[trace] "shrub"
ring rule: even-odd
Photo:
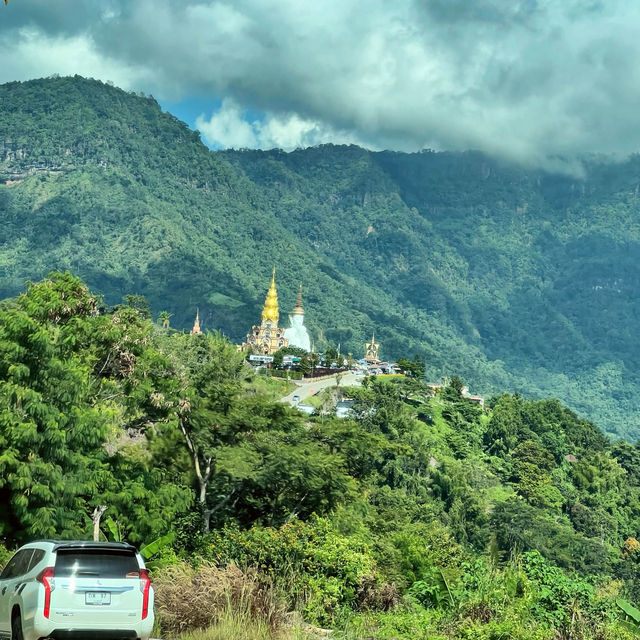
[[[357,538],[344,536],[335,531],[327,519],[314,518],[309,522],[294,521],[279,528],[257,527],[244,531],[229,527],[212,535],[207,555],[210,561],[222,564],[235,563],[244,568],[254,567],[270,576],[274,583],[287,598],[292,607],[301,607],[306,619],[323,624],[330,622],[344,606],[358,606],[359,598],[366,599],[363,592],[378,580],[375,561],[367,545]]]
[[[251,619],[254,623],[276,628],[282,624],[285,612],[268,580],[253,571],[243,571],[233,564],[222,568],[203,563],[196,569],[186,564],[168,566],[154,580],[156,610],[163,634],[176,635],[184,632],[207,629],[223,620],[234,619]]]
[[[13,554],[14,552],[7,549],[4,545],[0,544],[0,570],[4,567]]]
[[[598,607],[593,587],[582,579],[565,574],[560,568],[551,565],[538,551],[523,553],[523,568],[528,578],[533,584],[535,598],[532,604],[532,611],[536,620],[543,621],[558,629],[570,627],[575,619],[597,617]]]
[[[394,609],[401,601],[401,594],[397,586],[392,583],[381,583],[372,577],[364,577],[356,593],[357,607],[360,610],[389,611]]]
[[[424,579],[414,582],[409,590],[409,594],[419,602],[423,607],[432,607],[436,608],[454,606],[454,601],[453,594],[443,571],[437,567],[431,567],[429,571],[425,572]]]
[[[407,587],[417,581],[422,580],[425,574],[430,574],[434,567],[444,569],[448,579],[457,577],[459,573],[458,567],[463,563],[464,556],[462,548],[452,537],[448,530],[435,521],[429,524],[419,523],[407,525],[392,536],[391,542],[397,553],[399,566],[401,573],[398,577]]]

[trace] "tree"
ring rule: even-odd
[[[272,364],[274,368],[278,369],[282,368],[283,361],[284,357],[282,350],[277,350],[273,355],[273,360]]]
[[[100,453],[108,431],[107,416],[92,404],[90,372],[64,340],[64,325],[77,314],[86,318],[95,312],[95,301],[81,283],[67,275],[53,277],[40,284],[31,285],[28,292],[18,299],[16,307],[0,313],[0,398],[3,408],[0,419],[0,485],[4,501],[12,515],[3,523],[5,536],[19,538],[26,535],[47,537],[60,533],[80,538],[83,529],[84,501],[90,501],[95,494],[96,477],[106,472]]]
[[[426,365],[424,360],[425,359],[418,355],[414,355],[413,361],[406,358],[399,358],[396,363],[404,374],[420,379],[424,378],[425,367]]]
[[[311,359],[309,354],[305,354],[305,355],[301,357],[299,364],[299,369],[303,376],[306,376],[310,374],[312,370],[312,366]]]
[[[338,357],[338,350],[334,347],[330,347],[325,350],[324,357],[324,362],[325,366],[330,367],[333,363],[337,363]]]
[[[197,498],[202,514],[202,531],[209,532],[213,519],[217,524],[232,519],[248,524],[257,521],[277,525],[289,519],[328,511],[347,493],[352,490],[353,481],[344,470],[344,460],[312,440],[301,414],[278,402],[271,402],[259,396],[246,394],[243,387],[246,372],[242,354],[218,334],[196,336],[177,334],[163,340],[163,349],[174,359],[177,369],[182,371],[185,394],[180,404],[178,429],[188,453],[195,482]],[[176,437],[168,430],[164,443],[158,443],[158,453],[165,454],[172,448]]]
[[[431,389],[423,382],[419,379],[411,377],[407,378],[401,378],[393,381],[402,395],[404,401],[407,402],[414,398],[419,402],[433,395]]]
[[[483,437],[484,445],[491,454],[504,454],[511,450],[515,447],[524,428],[523,421],[523,399],[518,395],[502,394],[495,403],[489,423]]]
[[[211,478],[216,472],[217,458],[220,448],[230,443],[235,436],[232,417],[232,410],[244,376],[244,354],[239,352],[218,333],[194,335],[186,334],[172,336],[161,343],[161,347],[174,364],[176,374],[181,378],[182,396],[178,403],[178,427],[189,455],[196,484],[196,496],[202,512],[202,527],[205,532],[209,530],[211,515],[217,508],[211,504],[209,492]]]
[[[90,528],[90,517],[96,507],[113,508],[116,499],[124,510],[135,500],[149,513],[147,534],[190,502],[177,488],[156,478],[164,486],[163,497],[157,498],[155,486],[142,487],[131,473],[120,475],[115,472],[114,456],[120,456],[117,438],[124,424],[134,422],[142,416],[145,424],[158,417],[162,411],[154,406],[148,390],[155,377],[150,364],[153,359],[130,350],[122,336],[135,333],[124,321],[112,322],[113,317],[97,315],[97,299],[80,280],[68,274],[53,273],[41,283],[32,284],[11,308],[0,312],[0,401],[4,409],[0,414],[0,492],[8,512],[1,523],[3,534],[11,539],[60,536],[82,538]],[[118,333],[121,353],[109,339],[115,337],[111,331]],[[161,514],[149,502],[151,495]],[[102,362],[103,346],[109,355]],[[136,523],[128,531],[135,537]],[[135,379],[146,380],[146,384],[137,384]],[[145,350],[144,344],[136,344],[137,349]],[[143,375],[137,365],[146,369]]]
[[[167,329],[169,328],[170,324],[170,318],[174,315],[166,311],[161,311],[158,317],[158,321],[162,328]]]
[[[355,492],[355,483],[346,470],[346,463],[343,456],[333,453],[310,433],[301,414],[280,403],[269,402],[257,397],[243,397],[238,404],[234,416],[234,441],[224,448],[213,483],[219,496],[218,509],[226,508],[226,513],[221,513],[221,520],[231,517],[246,525],[256,522],[271,525],[279,525],[296,518],[307,519],[313,514],[321,515],[330,512],[341,501]]]
[[[403,357],[398,359],[396,363],[397,365],[404,374],[412,375],[413,371],[413,365],[408,359]]]
[[[553,484],[550,473],[555,465],[554,457],[551,453],[532,440],[526,440],[519,444],[513,452],[514,464],[513,469],[517,492],[531,504],[536,506],[559,509],[563,502],[563,496]]]
[[[425,371],[426,367],[426,363],[424,357],[420,355],[416,354],[413,359],[413,372],[415,376],[421,380],[424,378]]]
[[[457,375],[453,375],[449,383],[442,391],[442,396],[445,400],[454,401],[459,400],[462,396],[462,392],[464,388],[464,381]]]
[[[142,318],[147,319],[151,319],[151,312],[150,305],[148,301],[145,297],[141,295],[127,294],[125,297],[126,305],[136,310],[140,314]]]

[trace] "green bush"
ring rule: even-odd
[[[568,628],[572,625],[574,620],[591,617],[597,617],[598,611],[598,605],[593,587],[583,579],[567,575],[559,568],[550,564],[538,551],[523,554],[523,566],[525,573],[531,582],[534,597],[531,608],[536,620],[545,622],[556,629]]]
[[[4,545],[0,544],[0,570],[4,567],[14,552],[7,549]]]
[[[287,597],[292,606],[299,606],[307,619],[316,623],[326,624],[336,617],[343,607],[356,607],[365,589],[376,583],[377,567],[368,545],[356,537],[347,537],[337,533],[328,520],[315,517],[308,522],[294,521],[279,528],[257,527],[243,531],[231,526],[211,534],[205,554],[208,559],[219,564],[235,563],[242,568],[254,567],[270,576],[275,584]]]
[[[433,610],[407,610],[393,613],[367,613],[356,615],[349,619],[345,626],[344,635],[339,637],[348,640],[359,640],[363,638],[369,638],[379,640],[447,640],[448,636],[444,635],[440,629],[440,613]]]
[[[443,569],[448,579],[456,577],[459,573],[458,569],[464,557],[461,546],[454,540],[446,528],[437,522],[433,522],[429,524],[418,523],[409,525],[396,533],[391,539],[401,574],[396,579],[408,586],[430,575],[434,567]]]

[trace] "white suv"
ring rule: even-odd
[[[10,560],[0,575],[0,639],[27,640],[49,637],[60,640],[88,637],[94,639],[149,638],[154,623],[153,604],[154,595],[149,576],[142,558],[133,546],[123,543],[108,543],[46,540],[33,542],[20,548]]]

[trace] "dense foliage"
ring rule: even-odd
[[[0,481],[0,534],[7,548],[32,537],[55,536],[90,537],[94,507],[106,506],[99,535],[144,544],[156,572],[182,576],[191,585],[219,578],[250,585],[257,598],[274,598],[312,623],[336,627],[344,637],[401,638],[623,638],[633,620],[633,602],[640,602],[640,447],[608,440],[595,426],[553,400],[528,400],[514,393],[494,397],[486,409],[462,396],[463,381],[456,376],[437,395],[417,377],[365,378],[362,388],[336,389],[352,398],[353,418],[339,419],[330,413],[309,418],[260,391],[270,385],[281,388],[282,383],[265,377],[257,383],[242,357],[220,334],[189,335],[152,322],[142,299],[130,295],[128,303],[107,309],[82,281],[68,274],[55,273],[0,306]],[[227,574],[212,570],[231,566]]]
[[[421,356],[431,380],[458,372],[483,394],[516,389],[531,397],[555,397],[597,422],[606,432],[638,438],[640,349],[635,338],[640,296],[638,205],[639,157],[612,165],[598,158],[586,159],[584,176],[557,176],[501,164],[476,153],[373,153],[354,147],[325,146],[288,153],[276,150],[210,152],[184,124],[161,110],[153,98],[127,93],[101,82],[74,77],[5,84],[0,87],[0,296],[15,296],[29,279],[41,279],[52,268],[76,272],[112,305],[130,293],[146,295],[155,315],[165,310],[164,322],[179,328],[189,328],[199,306],[202,324],[239,341],[256,319],[275,263],[283,314],[293,306],[299,280],[303,281],[307,319],[318,348],[340,345],[358,357],[374,329],[384,358]]]

